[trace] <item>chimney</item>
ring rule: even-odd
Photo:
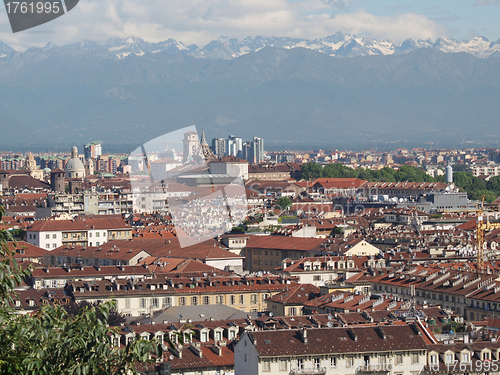
[[[211,348],[213,352],[219,356],[222,356],[222,348],[219,346],[215,344],[213,344]]]
[[[307,330],[304,326],[303,328],[299,330],[300,335],[304,344],[308,344]]]
[[[351,328],[349,328],[348,333],[351,338],[356,342],[358,341],[358,339],[357,335],[353,329]]]
[[[203,353],[200,346],[192,344],[191,344],[190,348],[193,353],[200,358],[204,357],[203,356]],[[200,343],[195,343],[198,344]]]

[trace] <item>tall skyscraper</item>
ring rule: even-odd
[[[102,142],[98,141],[94,142],[92,142],[84,146],[84,151],[85,159],[89,159],[92,158],[96,159],[100,156],[102,155]]]
[[[236,137],[232,135],[229,135],[226,142],[226,155],[234,156],[242,158],[242,147],[243,143],[242,138]]]
[[[256,160],[256,163],[260,163],[264,161],[264,141],[263,139],[258,137],[254,137],[253,140],[253,150],[254,156]]]
[[[226,154],[226,139],[222,138],[213,138],[212,143],[212,149],[215,155],[219,157],[224,157]]]
[[[264,161],[264,143],[262,138],[254,137],[252,141],[248,143],[247,153],[246,158],[251,164],[256,164],[260,163]]]

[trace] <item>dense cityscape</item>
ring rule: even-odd
[[[500,375],[500,95],[500,0],[445,1],[415,0],[188,0],[180,1],[81,0],[6,0],[0,18],[0,375]]]
[[[174,142],[142,155],[107,155],[102,141],[85,144],[81,153],[75,145],[69,153],[28,153],[1,152],[0,191],[4,215],[1,226],[15,237],[8,245],[22,268],[32,266],[32,272],[17,286],[12,306],[19,314],[31,314],[45,305],[59,305],[69,312],[111,299],[117,304],[108,324],[118,326],[110,341],[115,347],[125,346],[137,338],[163,342],[164,354],[153,363],[136,364],[140,373],[217,374],[299,373],[316,374],[374,373],[493,372],[500,354],[498,335],[500,303],[499,222],[499,149],[423,149],[355,152],[342,150],[265,151],[263,138],[254,137],[249,143],[233,135],[207,142],[205,133],[185,132],[181,143]],[[219,192],[224,192],[224,204],[215,203]],[[468,193],[484,195],[472,200]]]

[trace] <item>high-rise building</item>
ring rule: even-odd
[[[255,137],[254,136],[253,141],[249,142],[246,151],[246,160],[247,160],[252,164],[258,164],[264,161],[264,143],[262,138]]]
[[[215,155],[219,157],[224,157],[226,154],[226,139],[222,138],[213,138],[212,141],[212,149]]]
[[[242,138],[236,137],[232,135],[229,135],[226,141],[226,155],[239,157],[240,159],[242,156],[242,147],[243,143]]]
[[[100,156],[102,155],[102,142],[100,141],[95,141],[97,142],[92,142],[84,146],[84,151],[85,159],[89,159],[91,158],[96,159]]]
[[[264,161],[264,141],[263,139],[258,137],[254,137],[252,142],[253,148],[253,153],[256,160],[256,163],[260,163]]]

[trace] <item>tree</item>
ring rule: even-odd
[[[12,307],[16,296],[14,288],[22,282],[23,278],[30,275],[30,269],[21,269],[14,259],[14,255],[7,245],[11,237],[7,231],[0,230],[0,370],[0,374],[103,374],[134,374],[134,364],[138,362],[149,362],[153,351],[158,356],[162,356],[162,346],[155,341],[133,340],[124,347],[113,347],[110,337],[117,334],[118,328],[107,326],[110,311],[116,307],[115,302],[109,301],[98,305],[83,308],[73,318],[59,305],[46,305],[33,314],[16,314]],[[0,221],[4,210],[0,206]]]
[[[277,201],[276,204],[277,208],[282,210],[285,211],[289,209],[292,205],[292,201],[289,197],[285,196],[280,196]]]
[[[98,302],[94,302],[90,303],[86,301],[82,301],[64,305],[64,309],[70,317],[74,317],[78,315],[83,309],[88,308],[97,307],[101,304]],[[107,322],[108,326],[120,326],[121,324],[126,322],[125,316],[118,311],[115,307],[110,307]]]

